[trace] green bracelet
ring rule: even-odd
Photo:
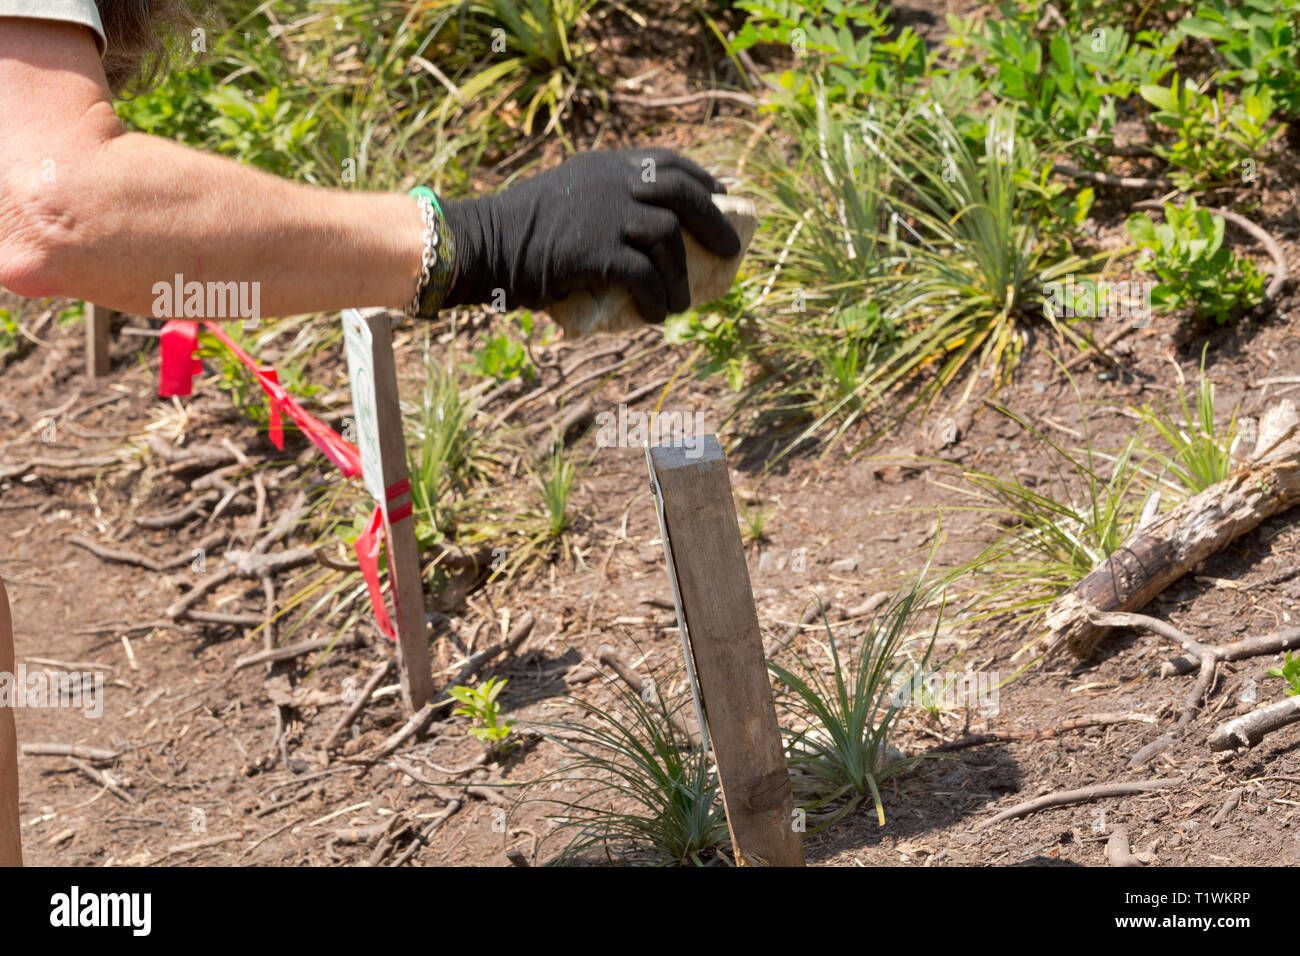
[[[413,318],[434,319],[450,291],[456,263],[454,238],[435,194],[425,185],[411,190],[410,195],[419,202],[425,227],[425,244],[416,294],[405,312]]]
[[[409,195],[415,198],[423,196],[429,199],[435,210],[441,218],[445,217],[435,193],[428,186],[418,186],[411,190]]]

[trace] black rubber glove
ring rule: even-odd
[[[739,237],[709,197],[726,189],[698,165],[664,148],[579,153],[558,167],[497,194],[466,202],[441,202],[456,243],[457,279],[444,305],[492,304],[497,289],[504,290],[506,308],[543,308],[578,291],[602,291],[613,284],[628,287],[644,320],[655,323],[689,307],[689,287],[680,226],[684,226],[704,247],[719,256],[733,256],[740,250]]]

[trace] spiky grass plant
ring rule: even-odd
[[[797,803],[809,810],[825,811],[822,826],[839,820],[868,798],[874,803],[879,824],[886,824],[880,787],[889,780],[914,768],[922,758],[903,756],[890,746],[896,719],[907,702],[897,694],[900,679],[907,682],[925,672],[943,614],[941,607],[928,641],[916,664],[905,660],[904,647],[912,638],[917,616],[934,595],[934,589],[924,585],[924,570],[909,590],[900,594],[872,618],[850,658],[841,658],[840,643],[823,612],[831,672],[805,654],[797,658],[796,670],[770,660],[768,666],[777,679],[782,709],[802,724],[801,728],[786,731],[788,760]]]
[[[599,95],[606,82],[588,57],[596,45],[581,36],[587,17],[603,0],[431,0],[430,8],[454,13],[457,26],[457,61],[471,59],[456,98],[474,126],[511,112],[519,115],[518,130],[523,132],[558,133],[567,143],[562,122],[578,93]],[[541,116],[547,120],[542,130],[535,130],[535,120]],[[506,49],[499,48],[500,37],[505,37]]]
[[[1176,420],[1163,403],[1143,406],[1138,412],[1144,422],[1151,427],[1163,444],[1162,448],[1151,452],[1169,474],[1188,494],[1195,494],[1229,477],[1235,467],[1236,451],[1242,438],[1238,422],[1238,409],[1234,409],[1229,421],[1221,429],[1216,422],[1215,385],[1205,373],[1205,355],[1203,351],[1195,395],[1195,409],[1189,402],[1186,393],[1180,390],[1181,421]]]
[[[1045,320],[1082,345],[1080,337],[1043,308],[1043,291],[1048,283],[1071,272],[1085,272],[1090,262],[1075,255],[1062,255],[1052,233],[1070,226],[1060,217],[1044,219],[1030,214],[1045,201],[1048,164],[1029,139],[1018,134],[1015,112],[998,107],[989,115],[982,144],[967,138],[937,103],[913,111],[894,129],[879,127],[881,151],[903,194],[892,202],[893,215],[911,220],[904,243],[895,245],[894,268],[907,278],[902,285],[908,313],[915,317],[890,362],[890,383],[932,365],[937,367],[931,398],[966,369],[988,374],[995,383],[1003,381],[1016,364],[1026,323]],[[968,397],[979,376],[972,374],[961,401]]]
[[[577,465],[567,456],[562,436],[557,433],[554,437],[551,450],[542,468],[535,472],[533,479],[542,505],[547,540],[556,540],[571,524],[570,504],[578,473]]]
[[[424,348],[424,379],[420,402],[414,415],[407,420],[414,439],[408,453],[412,503],[422,547],[428,547],[452,531],[456,515],[455,494],[463,491],[471,477],[478,470],[475,458],[480,438],[472,424],[474,411],[471,403],[462,397],[460,377],[453,362],[444,363],[436,359],[427,341]]]
[[[541,845],[558,836],[567,840],[551,863],[561,865],[575,862],[594,851],[602,851],[608,861],[644,865],[705,865],[729,837],[716,770],[702,748],[683,740],[669,720],[690,698],[683,694],[671,701],[652,693],[650,702],[611,681],[607,686],[615,692],[615,703],[607,709],[585,700],[569,699],[586,719],[530,724],[566,751],[564,766],[537,779],[515,810],[536,803],[550,808],[548,815],[554,826]],[[558,784],[567,791],[578,791],[572,796],[529,796]]]
[[[1042,450],[1047,462],[1046,474],[1032,485],[1019,475],[996,474],[973,468],[962,469],[960,483],[948,487],[977,501],[964,509],[984,515],[999,532],[995,541],[957,571],[958,578],[966,583],[967,611],[979,619],[1008,613],[1018,619],[1033,619],[1052,601],[1116,552],[1139,525],[1144,501],[1160,481],[1148,466],[1149,456],[1142,456],[1139,440],[1134,436],[1115,453],[1105,452],[1094,443],[1083,401],[1075,386],[1083,428],[1081,446],[1072,449],[1058,442],[1027,419],[1001,406],[997,411],[1019,424]]]
[[[877,114],[828,106],[819,92],[814,108],[787,106],[777,114],[780,132],[755,166],[759,194],[769,214],[753,252],[768,278],[746,284],[746,308],[758,318],[763,340],[749,351],[764,373],[741,399],[775,411],[768,416],[804,423],[787,450],[814,436],[832,444],[853,423],[875,409],[891,418],[931,402],[960,375],[968,375],[963,402],[983,375],[995,388],[1010,376],[1031,324],[1044,323],[1080,346],[1085,338],[1043,305],[1048,284],[1069,273],[1086,274],[1098,257],[1087,259],[1068,251],[1088,203],[1084,193],[1071,197],[1050,181],[1050,162],[1017,130],[1014,110],[997,109],[987,117],[983,139],[969,139],[935,102],[924,103],[901,114],[883,106]]]

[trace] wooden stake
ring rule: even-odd
[[[715,435],[691,438],[690,443],[653,447],[650,452],[663,503],[667,537],[706,720],[716,762],[735,855],[739,865],[804,866],[804,856],[794,810],[793,799],[726,462]]]
[[[364,467],[374,467],[373,451],[377,442],[379,480],[367,473],[366,484],[383,507],[387,546],[387,557],[394,605],[403,701],[409,713],[415,713],[432,699],[433,686],[420,559],[408,481],[409,475],[393,349],[391,319],[384,309],[360,311],[350,310],[344,313],[344,325],[360,321],[368,330],[368,354],[363,356],[349,348],[349,363],[359,360],[366,367],[351,369],[354,402]]]
[[[110,340],[111,324],[115,313],[111,310],[86,302],[86,373],[89,378],[94,379],[106,377],[110,370]]]

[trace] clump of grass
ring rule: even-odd
[[[534,483],[538,491],[543,509],[546,540],[555,541],[571,524],[569,507],[578,472],[577,466],[566,456],[563,438],[556,430],[550,452],[542,468],[534,474]]]
[[[766,508],[756,505],[750,505],[740,511],[740,528],[745,544],[755,543],[765,539],[767,528],[777,509],[773,508]]]
[[[462,398],[460,376],[453,363],[444,364],[436,359],[426,341],[424,353],[424,379],[419,406],[407,422],[415,440],[408,447],[408,466],[410,474],[412,503],[417,522],[417,535],[424,549],[452,533],[457,512],[456,493],[463,490],[477,469],[475,461],[479,438],[471,423],[474,413],[471,403]]]
[[[702,748],[682,741],[669,718],[686,703],[686,695],[671,702],[654,694],[651,701],[611,683],[617,695],[615,704],[608,710],[586,700],[570,700],[588,719],[533,724],[570,754],[563,768],[542,776],[530,789],[557,784],[582,791],[573,797],[526,797],[518,806],[539,803],[552,806],[553,828],[541,844],[559,835],[568,839],[551,863],[559,865],[571,864],[590,851],[601,850],[610,861],[648,865],[705,865],[729,837],[716,770]]]
[[[837,821],[869,797],[873,801],[880,826],[886,821],[879,787],[889,780],[914,768],[922,758],[900,756],[890,743],[895,721],[906,702],[896,699],[897,679],[909,677],[908,668],[924,673],[943,614],[941,608],[927,646],[917,663],[906,662],[902,653],[917,616],[934,592],[924,585],[924,571],[909,590],[899,595],[870,621],[856,651],[847,661],[840,656],[839,642],[823,611],[831,666],[829,676],[807,656],[799,657],[798,672],[770,660],[769,667],[778,680],[782,708],[805,721],[804,728],[787,732],[787,752],[796,801],[806,809],[819,810],[841,803],[836,809],[827,812],[823,826]]]
[[[997,540],[959,570],[958,577],[969,582],[970,609],[982,618],[1008,613],[1017,618],[1035,617],[1054,599],[1111,556],[1135,530],[1142,515],[1142,504],[1157,479],[1135,456],[1141,446],[1134,436],[1115,454],[1107,454],[1094,445],[1082,399],[1078,398],[1084,432],[1081,447],[1072,450],[1057,442],[1026,419],[1000,406],[997,411],[1019,424],[1041,447],[1047,458],[1047,474],[1031,486],[1021,475],[996,474],[972,468],[962,470],[963,483],[953,488],[978,500],[970,509],[986,515],[1000,528]]]
[[[1195,409],[1189,402],[1186,394],[1180,390],[1181,421],[1176,420],[1163,403],[1144,406],[1137,412],[1162,441],[1167,451],[1152,451],[1153,455],[1164,465],[1166,471],[1189,493],[1195,494],[1229,477],[1234,467],[1236,450],[1242,436],[1238,424],[1238,409],[1234,410],[1228,423],[1221,430],[1215,423],[1215,386],[1205,373],[1206,352],[1203,352],[1196,391]]]

